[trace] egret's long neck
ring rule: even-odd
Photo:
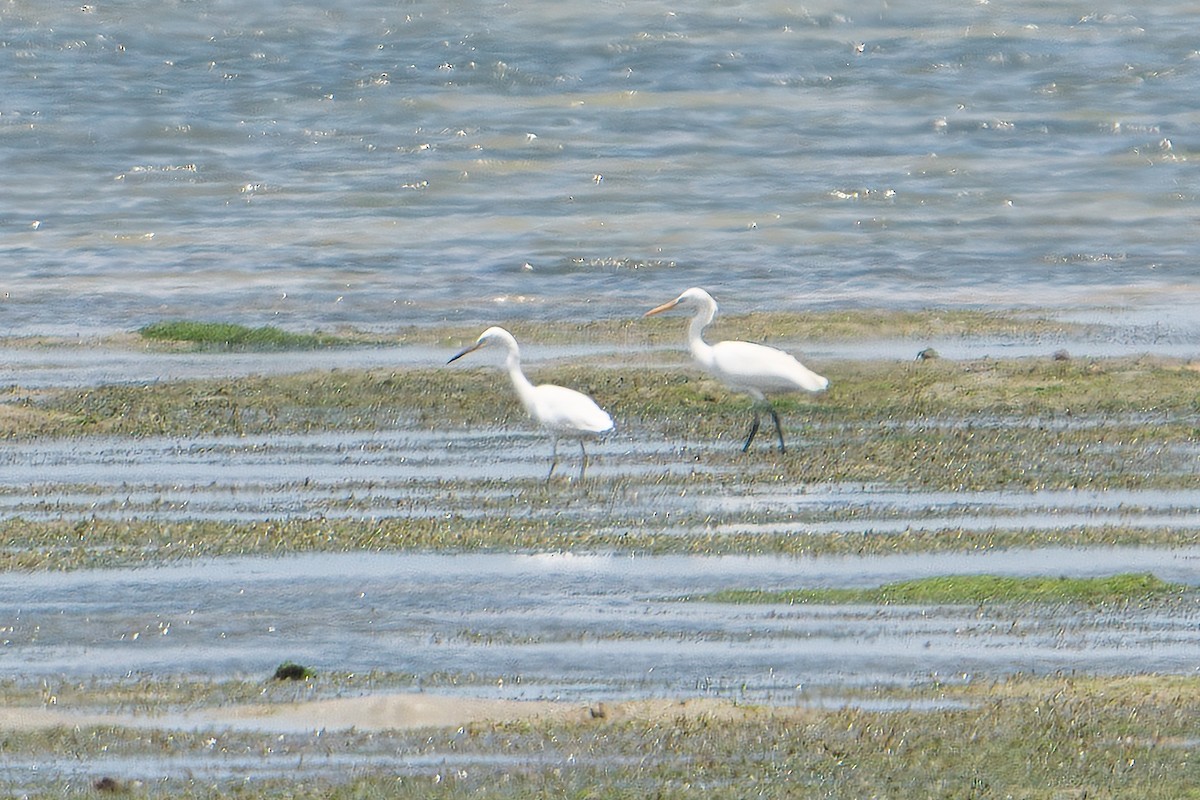
[[[703,331],[713,321],[716,311],[715,306],[700,307],[691,320],[688,331],[688,345],[690,351],[697,362],[706,367],[712,363],[713,357],[712,347],[703,340]]]
[[[519,352],[514,342],[508,346],[508,352],[506,360],[506,367],[512,383],[522,404],[530,414],[533,410],[533,403],[534,387],[522,371]]]

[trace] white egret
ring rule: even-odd
[[[557,450],[559,437],[576,438],[580,443],[582,458],[579,480],[583,479],[587,463],[587,455],[584,443],[584,438],[596,438],[612,430],[613,422],[609,414],[599,407],[590,397],[575,390],[552,384],[533,385],[521,370],[519,346],[515,338],[504,328],[490,327],[482,333],[474,344],[453,356],[447,363],[451,363],[465,355],[490,344],[500,344],[507,348],[506,367],[517,395],[528,414],[543,428],[550,432],[553,439],[553,454],[547,481],[552,475],[557,463]]]
[[[696,362],[732,390],[750,395],[753,399],[753,421],[742,451],[747,451],[760,427],[760,411],[765,407],[774,422],[781,452],[785,450],[784,439],[778,415],[767,395],[799,391],[820,392],[828,388],[829,380],[810,370],[789,354],[775,348],[743,341],[723,341],[709,346],[702,338],[703,330],[714,320],[718,305],[708,292],[700,288],[690,288],[674,300],[647,311],[645,317],[679,308],[692,311],[693,315],[688,331],[688,346]]]

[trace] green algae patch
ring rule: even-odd
[[[259,351],[313,349],[345,345],[346,341],[327,334],[302,334],[285,331],[273,326],[250,327],[238,324],[221,322],[175,320],[155,323],[139,328],[138,333],[143,339],[156,342],[190,345],[198,349],[254,350]]]
[[[1186,585],[1165,582],[1151,574],[1142,573],[1090,578],[1043,577],[1014,577],[990,575],[964,575],[942,576],[899,582],[871,588],[826,588],[772,591],[731,589],[691,598],[699,601],[745,604],[789,604],[976,605],[990,603],[1084,603],[1096,605],[1146,602],[1174,598],[1193,590]]]

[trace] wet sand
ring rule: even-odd
[[[262,705],[234,705],[200,712],[165,715],[101,714],[58,707],[11,707],[0,709],[0,730],[34,730],[58,727],[114,726],[152,729],[245,730],[271,732],[301,732],[354,729],[368,731],[417,729],[427,727],[456,727],[477,722],[492,722],[574,717],[582,719],[587,710],[575,704],[531,701],[507,701],[421,694],[408,696],[382,695],[310,702]]]
[[[53,728],[100,727],[114,726],[144,729],[241,731],[275,733],[303,733],[346,730],[367,731],[400,731],[430,728],[455,728],[475,724],[495,725],[519,722],[540,723],[588,723],[637,721],[652,724],[679,719],[742,720],[769,715],[796,715],[804,713],[799,707],[748,706],[721,699],[692,698],[680,700],[654,699],[588,704],[573,702],[500,700],[423,693],[419,694],[384,694],[307,702],[233,705],[189,713],[161,714],[96,713],[59,707],[9,707],[0,709],[0,730],[31,731]]]

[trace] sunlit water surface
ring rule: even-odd
[[[539,2],[504,4],[332,0],[323,4],[115,1],[95,4],[7,3],[0,10],[0,169],[5,177],[0,199],[0,333],[101,334],[179,315],[325,331],[342,325],[383,330],[414,323],[613,318],[634,315],[696,283],[709,287],[728,310],[944,306],[1052,308],[1066,314],[1126,313],[1161,336],[1195,336],[1198,119],[1189,99],[1200,89],[1193,6],[1177,0],[1112,10],[1081,2],[868,4]]]
[[[1015,672],[1045,674],[1076,670],[1107,672],[1142,671],[1189,674],[1194,671],[1200,609],[1103,608],[732,605],[686,602],[681,599],[722,588],[868,585],[943,573],[1101,575],[1130,570],[1152,571],[1167,580],[1196,583],[1198,551],[1167,552],[1116,549],[1079,554],[1070,550],[876,558],[642,557],[599,555],[397,555],[365,553],[225,560],[136,570],[101,570],[65,575],[7,575],[0,578],[4,596],[20,598],[12,626],[5,633],[6,673],[83,675],[121,673],[267,676],[285,657],[326,672],[380,670],[462,676],[466,691],[499,697],[579,699],[679,694],[796,702],[807,687],[901,685],[929,680],[986,680]]]

